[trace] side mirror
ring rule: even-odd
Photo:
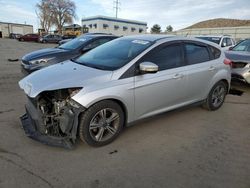
[[[148,73],[152,73],[150,74],[158,72],[159,68],[157,67],[159,66],[151,62],[143,62],[141,63],[140,63],[139,67],[140,73],[144,74]]]
[[[232,45],[229,49],[229,50],[233,50],[233,46]]]

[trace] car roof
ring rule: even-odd
[[[86,34],[88,35],[84,34],[78,37],[88,37],[92,38],[103,37],[118,37],[118,36],[107,34]]]
[[[227,37],[231,38],[231,36],[229,35],[199,35],[194,37],[221,37],[219,38],[223,37]]]
[[[175,35],[171,35],[155,34],[145,34],[141,35],[135,35],[125,36],[121,38],[128,39],[142,40],[146,40],[152,42],[153,42],[163,39],[173,37],[175,37]]]

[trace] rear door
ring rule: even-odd
[[[208,87],[211,80],[216,73],[217,72],[216,61],[212,60],[210,47],[206,45],[207,44],[196,42],[192,42],[188,41],[190,42],[184,42],[183,44],[185,55],[185,59],[187,74],[187,88],[185,92],[186,96],[188,97],[188,101],[193,102],[199,101],[203,99],[203,98],[205,94],[207,86]]]
[[[181,45],[182,44],[178,42],[170,44],[165,44],[161,45],[150,52],[143,57],[137,64],[137,70],[140,62],[150,62],[154,63],[159,66],[159,72],[152,74],[139,74],[135,76],[135,114],[137,118],[141,118],[146,117],[150,115],[158,113],[172,107],[180,105],[187,100],[186,99],[185,93],[187,81],[184,64],[184,57]]]

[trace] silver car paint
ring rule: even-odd
[[[158,41],[120,69],[113,71],[103,71],[79,65],[73,64],[69,62],[62,64],[55,65],[30,75],[19,82],[20,87],[24,89],[26,94],[31,97],[35,97],[44,90],[53,90],[72,87],[83,87],[83,89],[71,98],[87,108],[97,102],[106,99],[112,99],[120,101],[123,105],[127,113],[127,122],[129,123],[133,121],[189,104],[206,99],[209,92],[215,83],[221,80],[226,80],[229,84],[231,80],[231,74],[229,66],[223,64],[224,53],[217,59],[209,62],[161,71],[154,74],[147,74],[123,79],[119,79],[133,64],[149,51],[154,48],[163,43],[176,40],[197,41],[204,42],[203,40],[180,37],[170,37]],[[212,46],[219,48],[216,44],[210,42],[206,42]],[[48,76],[58,77],[56,82]],[[78,68],[75,71],[73,67]],[[60,69],[60,72],[55,71]]]
[[[110,80],[112,75],[112,71],[103,71],[83,66],[72,62],[70,60],[54,65],[50,66],[45,69],[42,69],[35,72],[26,77],[19,82],[20,87],[24,90],[27,95],[31,97],[36,97],[40,93],[44,91],[48,91],[53,90],[66,88],[83,87],[89,84],[94,84],[95,82],[99,83],[100,81],[105,82]]]

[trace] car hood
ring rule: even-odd
[[[235,62],[246,62],[250,63],[250,52],[242,51],[226,51],[225,54],[227,58]]]
[[[62,49],[58,48],[45,48],[47,49],[43,49],[39,50],[29,53],[22,57],[24,58],[21,58],[27,61],[28,61],[40,58],[49,57],[53,56],[54,55],[63,54],[69,52],[69,50]]]
[[[71,61],[66,61],[59,64],[53,65],[35,72],[31,74],[19,81],[19,85],[24,91],[28,96],[33,98],[40,94],[41,92],[46,91],[61,89],[79,87],[83,87],[87,84],[93,84],[97,82],[105,82],[111,80],[112,75],[112,71],[105,71],[92,68],[88,67],[78,64],[74,63]]]

